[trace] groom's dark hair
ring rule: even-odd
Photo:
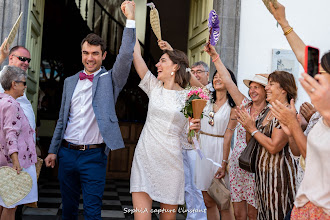
[[[88,34],[82,41],[81,44],[81,49],[83,45],[86,42],[91,45],[98,46],[100,45],[102,53],[102,56],[106,50],[106,46],[105,43],[101,37],[93,33]]]

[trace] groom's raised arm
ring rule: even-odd
[[[135,22],[135,5],[134,1],[126,1],[122,3],[121,9],[126,17],[127,17],[126,26],[123,33],[122,43],[114,65],[112,71],[112,79],[115,91],[119,90],[117,95],[126,83],[128,76],[130,72],[131,66],[133,59],[133,54],[135,42],[136,35]]]

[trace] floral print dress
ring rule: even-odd
[[[231,197],[231,202],[237,202],[246,201],[250,205],[257,208],[255,189],[255,177],[254,173],[251,173],[240,168],[238,160],[242,152],[247,146],[246,139],[246,131],[240,123],[237,128],[237,132],[235,145],[230,158],[230,167],[229,174]],[[240,106],[245,106],[246,110],[250,113],[252,102],[246,98],[244,98]]]

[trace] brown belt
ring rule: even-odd
[[[62,143],[63,147],[70,148],[68,149],[80,150],[84,151],[90,149],[100,148],[104,148],[106,146],[105,143],[98,144],[82,145],[77,145],[70,143],[65,140],[63,140]]]
[[[200,134],[202,134],[214,137],[224,138],[224,135],[217,135],[208,133],[201,131],[200,130]]]

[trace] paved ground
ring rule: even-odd
[[[49,180],[45,178],[39,178],[39,195],[38,208],[24,208],[22,220],[60,220],[62,211],[61,197],[58,180],[54,179]],[[134,207],[132,207],[132,198],[129,192],[129,181],[121,180],[111,180],[106,183],[103,199],[102,214],[102,220],[119,219],[133,219],[133,215],[127,212]],[[79,208],[79,220],[83,220],[83,206],[82,195],[81,197]],[[154,202],[153,205],[153,209],[159,209],[159,203]],[[184,214],[178,214],[176,219],[185,219]],[[159,215],[154,213],[153,214],[153,219],[159,219]]]

